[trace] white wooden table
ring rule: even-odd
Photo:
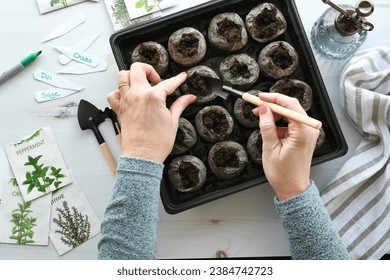
[[[39,50],[43,51],[41,57],[24,71],[0,86],[0,147],[30,134],[41,127],[50,126],[67,165],[72,171],[97,214],[102,219],[105,208],[111,196],[112,187],[115,179],[107,165],[92,133],[80,130],[77,120],[77,105],[80,99],[86,99],[102,109],[108,106],[105,95],[115,88],[117,68],[109,43],[109,38],[113,31],[103,0],[98,3],[88,2],[43,15],[39,14],[36,1],[15,0],[11,1],[0,0],[0,54],[1,68],[14,63],[28,54]],[[264,184],[175,215],[168,215],[160,204],[160,220],[158,228],[158,258],[212,258],[220,256],[235,257],[257,257],[286,256],[290,255],[287,237],[277,215],[273,203],[274,193],[268,184]],[[58,71],[61,67],[57,60],[58,53],[52,46],[57,45],[69,46],[96,32],[101,35],[88,51],[106,60],[108,64],[108,71],[78,76],[66,76],[71,81],[86,88],[81,92],[61,100],[38,104],[34,99],[35,92],[48,87],[33,79],[33,71],[38,68],[54,72]],[[343,132],[349,147],[348,153],[342,157],[312,168],[312,177],[319,187],[324,186],[346,161],[360,141],[360,136],[346,119],[339,105],[339,93],[338,78],[344,61],[333,61],[326,59],[315,53],[316,58]],[[99,236],[97,236],[60,258],[51,243],[48,247],[17,246],[0,244],[0,259],[96,259]],[[376,27],[370,34],[362,49],[381,45],[390,47],[390,3],[386,0],[375,0],[375,11],[370,20]],[[42,39],[57,25],[79,11],[87,16],[86,22],[73,31],[62,37],[42,44]],[[295,0],[303,23],[308,34],[314,22],[327,7],[319,0]],[[120,154],[111,125],[108,121],[99,126],[107,142],[116,156]],[[4,156],[0,151],[0,177],[9,175],[8,165]],[[173,12],[203,1],[180,1]],[[355,0],[344,0],[343,3],[355,4]]]

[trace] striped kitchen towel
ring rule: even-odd
[[[341,105],[353,124],[362,135],[362,140],[355,152],[331,181],[321,192],[322,199],[352,259],[379,259],[390,250],[390,167],[389,163],[390,157],[390,52],[388,48],[380,47],[356,53],[346,64],[342,72],[340,83],[341,89]]]

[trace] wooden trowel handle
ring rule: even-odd
[[[118,133],[116,137],[117,137],[117,141],[120,146],[121,146],[122,140],[121,133]]]
[[[273,112],[274,112],[280,115],[288,118],[295,121],[300,122],[307,125],[317,129],[320,129],[322,125],[323,124],[319,121],[306,115],[301,114],[294,111],[273,103],[263,102],[260,98],[248,93],[244,93],[242,96],[242,99],[254,105],[267,104]]]
[[[109,165],[113,173],[116,174],[117,170],[117,163],[108,147],[106,143],[105,142],[101,144],[100,143],[100,147],[103,153],[105,158]]]

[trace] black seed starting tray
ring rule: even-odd
[[[248,42],[245,48],[235,52],[248,54],[257,60],[258,54],[265,45],[273,41],[285,41],[291,44],[299,54],[299,68],[288,78],[302,80],[311,86],[313,90],[313,104],[307,114],[323,122],[325,141],[315,152],[312,161],[312,166],[334,159],[343,155],[347,152],[347,145],[335,115],[301,22],[293,0],[271,0],[267,1],[239,0],[219,0],[209,2],[184,11],[161,18],[117,32],[111,36],[110,41],[111,47],[117,63],[120,70],[128,70],[131,64],[130,59],[131,52],[138,44],[148,41],[156,41],[168,49],[167,43],[170,35],[175,31],[183,27],[192,27],[200,31],[205,37],[207,43],[207,31],[209,22],[215,15],[225,12],[234,12],[240,15],[244,21],[250,10],[259,4],[266,2],[274,4],[283,14],[287,22],[287,28],[286,32],[268,43],[257,43],[248,36]],[[249,160],[246,167],[239,177],[229,180],[220,180],[211,171],[207,163],[208,152],[213,144],[203,140],[199,136],[196,145],[185,154],[198,156],[205,163],[207,170],[207,180],[202,188],[192,192],[180,192],[170,185],[167,175],[167,169],[164,173],[161,188],[161,197],[165,210],[171,215],[226,196],[261,184],[267,181],[261,166]],[[249,136],[255,129],[246,128],[238,122],[233,113],[234,99],[230,98],[226,100],[218,98],[205,105],[192,105],[181,115],[193,124],[196,113],[206,105],[220,105],[226,108],[232,115],[235,125],[234,130],[228,139],[239,143],[245,148]],[[206,56],[198,65],[207,65],[217,71],[220,62],[225,56],[215,51],[208,45]],[[267,91],[278,80],[268,79],[261,72],[259,77],[252,89]],[[168,72],[163,78],[169,77],[189,69],[178,66],[171,58]],[[166,167],[175,156],[169,156],[165,162]]]

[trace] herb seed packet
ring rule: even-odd
[[[3,178],[2,182],[3,186],[1,195],[2,199],[2,204],[0,210],[0,242],[23,245],[36,245],[47,246],[48,244],[49,231],[51,194],[46,195],[40,198],[30,202],[25,202],[22,196],[19,188],[16,182],[15,178]]]
[[[18,142],[7,144],[4,149],[6,153],[14,175],[19,185],[20,191],[25,201],[28,202],[69,184],[73,181],[72,180],[50,128],[46,127],[40,129],[28,137]]]
[[[42,14],[60,9],[68,7],[72,5],[87,1],[99,2],[98,1],[100,0],[37,0],[38,7],[41,14]]]
[[[112,24],[114,31],[117,31],[133,25],[143,23],[150,20],[161,16],[161,12],[148,13],[147,15],[135,19],[131,19],[127,8],[124,0],[104,0],[106,8]]]
[[[165,9],[172,7],[176,5],[175,1],[169,0],[155,0],[151,1],[137,0],[124,0],[126,6],[130,17],[131,19],[135,19],[146,15],[152,13],[156,12],[160,12]]]
[[[98,218],[82,190],[74,178],[73,179],[73,183],[63,188],[52,193],[50,231],[49,235],[50,239],[60,256],[66,253],[100,233],[100,222]]]

